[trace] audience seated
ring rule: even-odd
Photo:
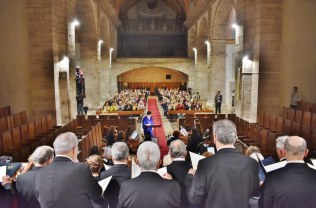
[[[211,107],[207,105],[206,102],[201,100],[199,94],[192,96],[189,91],[190,90],[182,91],[178,88],[179,89],[159,89],[159,101],[161,101],[162,105],[166,105],[168,106],[168,110],[207,110]]]
[[[78,140],[75,134],[70,132],[69,132],[58,135],[53,144],[56,156],[53,162],[38,172],[35,179],[35,193],[41,207],[91,207],[92,205],[91,200],[97,203],[103,203],[101,196],[102,190],[97,181],[93,177],[88,165],[83,163],[77,163],[78,145]]]
[[[105,113],[108,112],[121,111],[125,110],[126,111],[141,110],[145,109],[146,101],[146,91],[143,89],[136,89],[134,90],[130,89],[126,89],[121,91],[121,92],[111,96],[106,100],[104,104],[101,108],[101,112]]]
[[[115,207],[117,207],[119,191],[120,189],[120,185],[122,182],[131,178],[131,172],[127,164],[128,159],[129,155],[129,149],[126,143],[122,142],[117,142],[113,144],[112,149],[112,158],[114,165],[110,169],[106,171],[101,173],[101,179],[104,179],[110,176],[112,176],[112,178],[104,194],[105,200],[103,207],[117,208]]]
[[[284,145],[284,149],[286,153],[286,157],[287,163],[284,168],[279,169],[268,173],[262,189],[263,189],[261,197],[259,201],[259,205],[261,208],[280,207],[292,208],[299,207],[315,207],[316,199],[314,195],[316,191],[316,170],[308,166],[304,161],[304,157],[308,154],[308,150],[306,148],[306,142],[303,138],[296,136],[292,136],[287,138]]]
[[[180,206],[180,187],[178,182],[171,180],[166,180],[156,173],[156,170],[159,164],[160,156],[160,151],[158,145],[152,142],[143,142],[139,147],[137,153],[137,159],[138,163],[142,170],[141,174],[138,177],[122,182],[119,197],[119,207],[124,208],[140,208],[144,207],[159,208],[163,207],[166,208],[172,208]]]

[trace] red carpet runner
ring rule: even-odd
[[[158,138],[158,144],[160,148],[161,154],[161,158],[168,153],[168,147],[167,145],[165,133],[162,121],[161,122],[161,117],[157,104],[157,100],[153,98],[149,98],[148,101],[148,110],[151,111],[154,124],[161,124],[161,126],[160,127],[156,127],[153,129],[153,133],[154,137]]]

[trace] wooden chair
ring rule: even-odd
[[[21,118],[21,114],[19,113],[17,113],[13,115],[14,125],[14,127],[18,127],[21,126],[22,123]]]
[[[304,125],[311,126],[312,114],[313,113],[305,111],[304,113],[303,111],[303,115],[302,124]]]
[[[288,119],[284,119],[284,126],[283,133],[286,135],[291,135],[291,133],[292,121]]]
[[[12,139],[12,135],[10,130],[3,132],[2,135],[2,146],[3,154],[6,155],[12,155],[14,152],[13,144]]]
[[[217,114],[216,117],[217,120],[225,119],[226,118],[226,114]]]
[[[302,123],[303,117],[303,111],[301,110],[296,110],[295,112],[295,116],[294,121],[298,123]]]
[[[288,118],[288,109],[290,108],[286,107],[283,107],[282,110],[282,117],[286,119]]]
[[[277,118],[277,116],[273,114],[270,114],[269,119],[269,130],[275,132],[276,132]]]
[[[1,133],[8,130],[7,119],[6,117],[2,117],[1,119],[0,117],[0,133]]]
[[[281,134],[283,134],[284,130],[283,132],[284,128],[284,118],[277,116],[276,125],[276,133]]]
[[[43,133],[45,132],[43,132],[41,119],[37,119],[36,121],[35,119],[35,128],[36,136],[41,136],[39,137],[43,136]]]
[[[312,129],[316,129],[316,113],[312,113],[311,127]]]
[[[6,117],[7,119],[8,130],[10,130],[14,128],[15,127],[14,124],[14,119],[12,115]]]
[[[36,134],[36,130],[35,123],[34,122],[30,122],[26,125],[28,125],[29,136],[29,140],[32,142],[38,141],[37,140]]]
[[[49,144],[46,144],[50,146],[53,147],[53,143],[55,139],[54,132],[51,132],[51,133],[47,135],[47,143]]]
[[[292,123],[290,133],[290,135],[294,135],[298,136],[301,135],[301,123],[293,122]]]
[[[12,136],[12,138],[13,148],[17,149],[21,149],[22,147],[22,141],[20,127],[16,127],[11,130]]]
[[[310,143],[310,149],[312,150],[316,150],[316,129],[312,129]]]
[[[261,134],[262,128],[260,126],[256,125],[254,126],[255,128],[255,136],[254,140],[255,138],[255,143],[261,144]]]
[[[0,155],[3,155],[3,147],[2,136],[1,134],[0,136]],[[2,134],[2,132],[0,133]]]
[[[263,128],[261,130],[260,145],[263,153],[270,153],[271,151],[270,149],[269,151],[268,139],[269,141],[268,137],[269,131],[267,129]]]
[[[288,110],[288,114],[287,119],[293,121],[295,121],[295,109],[289,108]]]
[[[92,120],[96,119],[96,115],[88,115],[88,120]]]
[[[305,111],[310,112],[311,110],[311,103],[307,102],[301,102],[302,111]]]
[[[303,124],[301,128],[301,132],[300,136],[305,139],[308,147],[311,145],[311,127],[309,125],[305,125]]]
[[[227,119],[231,120],[231,121],[235,122],[236,116],[236,114],[227,114]]]
[[[21,124],[26,124],[27,122],[27,115],[26,111],[22,111],[21,113],[20,111]]]
[[[314,104],[311,104],[311,111],[312,113],[316,113],[316,103],[312,103]]]

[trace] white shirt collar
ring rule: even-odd
[[[70,157],[65,155],[60,155],[58,154],[54,157],[64,157],[69,159],[74,162]]]
[[[174,158],[173,161],[185,161],[185,158]]]
[[[143,170],[140,172],[150,172],[157,173],[156,170]]]
[[[306,163],[302,160],[290,160],[292,161],[287,161],[287,163]]]
[[[225,146],[217,149],[217,151],[221,150],[222,149],[226,149],[231,148],[229,149],[234,149],[236,148],[232,145],[233,146]]]

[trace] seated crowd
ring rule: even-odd
[[[199,93],[200,92],[197,92],[192,95],[191,90],[191,88],[185,91],[179,89],[168,89],[164,88],[166,89],[159,89],[159,99],[161,102],[164,108],[165,110],[165,108],[169,110],[209,110],[210,106],[207,105],[206,101],[201,100]]]
[[[142,89],[136,89],[134,90],[130,89],[126,89],[121,91],[121,92],[114,95],[112,95],[107,99],[102,107],[100,107],[101,112],[106,113],[106,112],[121,111],[129,111],[142,110],[146,108],[146,104],[148,93],[146,90]]]
[[[156,171],[161,166],[159,146],[151,141],[144,141],[136,147],[136,162],[141,169],[140,175],[131,179],[130,157],[130,145],[126,140],[123,132],[121,136],[114,132],[114,139],[111,145],[111,155],[107,155],[107,159],[112,161],[111,167],[104,169],[101,154],[96,151],[91,151],[93,155],[86,159],[86,164],[77,162],[78,149],[78,140],[75,134],[69,132],[59,135],[54,142],[54,149],[46,146],[41,146],[36,149],[30,158],[34,164],[33,169],[17,177],[16,183],[12,185],[12,181],[8,176],[4,176],[0,193],[0,198],[4,194],[13,194],[10,189],[15,191],[20,207],[104,207],[141,208],[150,207],[154,208],[169,207],[221,207],[226,208],[235,207],[239,208],[256,207],[315,207],[316,200],[313,195],[316,190],[316,170],[308,166],[303,160],[307,153],[306,142],[303,138],[295,136],[278,138],[276,146],[277,152],[280,159],[286,158],[287,163],[284,167],[266,174],[264,181],[259,178],[260,165],[258,161],[263,159],[258,147],[249,147],[245,156],[236,150],[237,132],[234,123],[225,119],[214,122],[212,126],[212,131],[203,131],[197,122],[191,130],[191,134],[188,139],[181,139],[179,132],[175,132],[169,143],[169,154],[171,161],[166,167],[167,172],[160,176]],[[216,153],[199,161],[197,169],[192,168],[191,161],[188,156],[188,151],[202,154],[207,146],[215,146]],[[110,176],[113,177],[104,193],[97,182]],[[205,149],[200,151],[199,146]]]

